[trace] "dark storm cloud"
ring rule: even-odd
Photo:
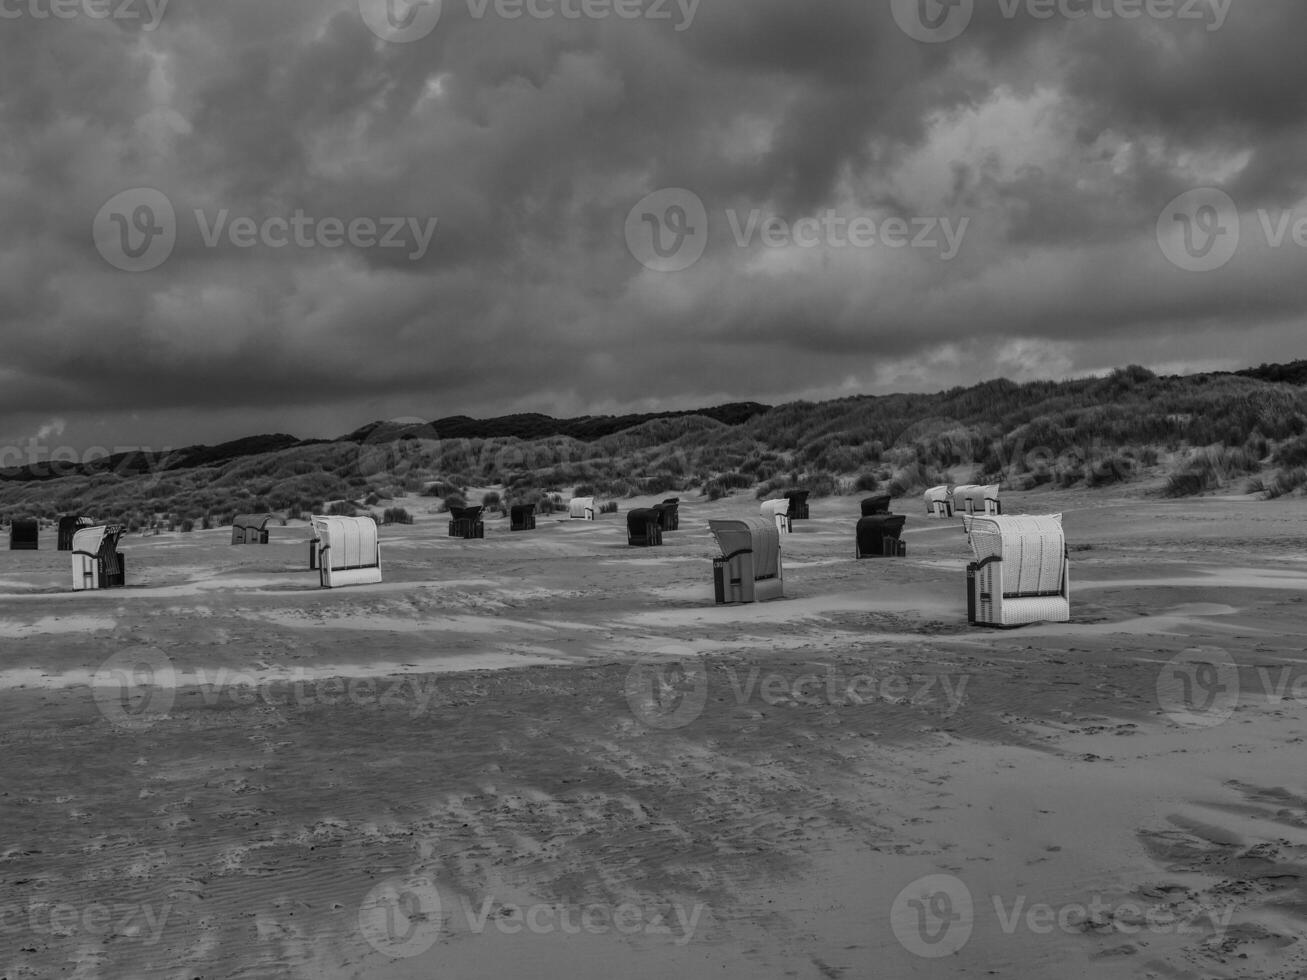
[[[218,438],[314,417],[318,435],[346,431],[373,415],[612,410],[736,398],[778,399],[1097,370],[1132,360],[1194,368],[1229,362],[1281,359],[1304,306],[1301,248],[1268,248],[1254,210],[1295,209],[1305,192],[1307,69],[1296,55],[1307,17],[1299,0],[1236,1],[1223,20],[1034,17],[1027,3],[981,1],[961,38],[936,45],[909,39],[884,4],[850,0],[702,0],[689,23],[643,19],[571,20],[474,16],[468,0],[446,0],[436,29],[413,44],[382,42],[346,0],[171,0],[157,29],[89,17],[0,19],[0,220],[0,326],[7,340],[0,387],[7,437],[52,415],[78,422],[101,414],[159,434],[171,413],[190,427],[171,441]],[[1226,187],[1246,213],[1240,253],[1221,270],[1201,276],[1170,265],[1155,239],[1159,214],[1176,194],[1204,184]],[[709,227],[703,258],[683,272],[649,272],[628,252],[624,227],[634,203],[661,187],[689,188],[705,205]],[[177,241],[166,261],[148,272],[120,272],[98,253],[91,223],[108,199],[135,186],[162,190],[177,211]],[[399,246],[269,243],[257,229],[298,213],[315,222],[406,221]],[[875,219],[875,245],[764,243],[768,218],[782,219],[788,235],[823,215]],[[888,243],[884,221],[946,220],[966,231],[956,255]],[[247,221],[257,244],[240,248],[230,236]]]

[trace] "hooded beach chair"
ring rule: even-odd
[[[10,537],[10,550],[39,550],[39,522],[34,519],[14,519],[11,524]]]
[[[892,500],[891,494],[880,494],[864,499],[861,503],[861,513],[863,517],[889,513]]]
[[[774,522],[762,517],[755,518],[710,520],[709,525],[722,554],[713,560],[714,589],[717,604],[746,603],[781,598],[784,593],[780,533]]]
[[[382,579],[380,564],[379,533],[376,521],[372,517],[316,516],[310,519],[315,532],[316,550],[315,554],[322,588],[330,588],[353,585],[381,583]]]
[[[593,521],[597,518],[594,497],[573,498],[569,505],[569,512],[571,519]]]
[[[266,545],[269,541],[268,525],[271,519],[271,515],[239,515],[233,519],[231,545],[259,544]]]
[[[784,496],[789,502],[789,516],[792,520],[809,520],[808,498],[811,492],[807,490],[792,490],[786,492]]]
[[[98,525],[77,530],[73,538],[71,562],[74,591],[116,588],[125,586],[125,558],[117,549],[118,543],[125,529],[122,525]]]
[[[790,501],[786,499],[764,501],[761,505],[760,512],[762,516],[772,521],[780,534],[787,534],[792,532],[792,520],[790,516]]]
[[[681,527],[681,497],[668,497],[660,505],[667,508],[668,519],[670,522],[670,528],[666,522],[663,526],[663,531],[680,531]]]
[[[628,537],[628,544],[632,546],[649,547],[662,545],[662,512],[655,508],[642,508],[629,511],[627,515]]]
[[[942,485],[927,490],[924,495],[927,516],[931,518],[949,518],[953,516],[953,501],[952,486]]]
[[[970,624],[1009,628],[1040,622],[1066,622],[1070,621],[1069,600],[1069,563],[1060,514],[1047,516],[993,517],[974,517],[964,519],[975,560],[967,566],[968,618]]]
[[[57,551],[73,551],[73,540],[77,532],[83,528],[93,526],[94,522],[88,518],[70,515],[65,515],[59,519],[57,542]]]
[[[666,532],[679,530],[679,498],[668,498],[652,507],[660,513],[661,530]]]
[[[999,485],[964,485],[955,488],[952,499],[954,512],[966,516],[996,516],[1001,514],[1001,505],[999,499]]]
[[[472,507],[450,507],[451,516],[448,526],[448,536],[466,539],[475,539],[484,538],[484,524],[482,520],[484,506]]]
[[[885,512],[861,518],[856,527],[856,559],[876,557],[902,557],[906,555],[906,543],[900,540],[900,535],[907,519],[906,515],[895,515]]]
[[[526,504],[524,505],[515,505],[510,508],[511,525],[510,531],[515,532],[532,530],[536,529],[535,504]]]

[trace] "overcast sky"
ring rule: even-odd
[[[0,437],[7,445],[41,433],[50,445],[184,445],[270,431],[335,436],[373,418],[538,411],[567,415],[943,388],[1003,375],[1017,380],[1085,374],[1136,361],[1167,372],[1225,368],[1307,356],[1302,320],[1307,291],[1307,141],[1307,3],[1286,0],[824,0],[476,0],[170,0],[0,0]]]

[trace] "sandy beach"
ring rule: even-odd
[[[744,607],[712,605],[709,517],[758,512],[752,499],[683,500],[680,527],[661,549],[628,548],[620,516],[589,523],[542,517],[537,532],[514,534],[494,519],[483,541],[450,540],[439,515],[382,530],[384,584],[326,591],[307,568],[304,524],[275,527],[268,547],[231,548],[227,529],[124,539],[129,589],[73,594],[51,533],[38,552],[0,552],[0,786],[7,821],[0,844],[0,974],[3,978],[296,978],[701,977],[1297,978],[1307,970],[1307,779],[1304,775],[1307,564],[1299,544],[1307,502],[1213,498],[1167,502],[1133,491],[1007,493],[1008,513],[1064,513],[1072,566],[1072,623],[995,632],[966,625],[965,566],[970,551],[959,521],[928,521],[916,499],[894,502],[907,515],[907,558],[853,561],[856,498],[820,499],[784,543],[786,599]]]

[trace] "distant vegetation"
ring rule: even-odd
[[[774,407],[745,403],[696,412],[561,420],[530,414],[480,422],[459,416],[409,428],[378,422],[334,441],[303,441],[287,435],[257,436],[218,446],[131,453],[80,464],[41,462],[0,472],[0,518],[77,514],[139,526],[225,526],[235,514],[270,512],[295,520],[313,513],[366,513],[412,495],[462,507],[475,488],[486,507],[533,502],[542,515],[563,507],[572,494],[619,500],[639,495],[702,494],[714,500],[737,493],[762,499],[801,485],[815,494],[888,492],[900,497],[943,482],[1000,483],[1009,488],[1092,488],[1138,483],[1149,492],[1181,496],[1221,490],[1256,492],[1272,498],[1307,489],[1307,361],[1230,373],[1161,378],[1141,367],[1127,367],[1100,378],[1021,384],[999,380],[931,395],[866,396]]]

